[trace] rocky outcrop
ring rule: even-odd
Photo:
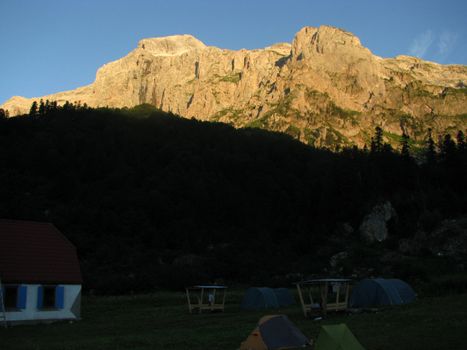
[[[403,128],[415,141],[423,141],[427,128],[432,128],[435,134],[449,130],[466,128],[465,119],[467,111],[467,67],[458,65],[445,66],[407,56],[385,59],[375,56],[351,33],[330,26],[322,26],[318,28],[306,27],[299,31],[291,44],[283,43],[257,50],[228,50],[207,46],[189,34],[140,40],[136,49],[123,58],[105,65],[97,71],[95,83],[70,91],[41,97],[61,103],[79,101],[93,107],[129,107],[144,103],[191,118],[229,123],[237,127],[259,127],[271,130],[285,132],[302,141],[317,146],[332,147],[336,145],[367,145],[376,125],[384,128],[387,141],[394,143]],[[9,110],[11,116],[27,113],[34,98],[13,97],[0,107]]]
[[[390,202],[385,202],[375,206],[367,216],[363,220],[359,228],[361,236],[365,239],[364,240],[370,243],[377,241],[377,242],[381,242],[387,239],[388,235],[387,222],[396,216],[395,211]]]
[[[445,256],[459,260],[465,260],[467,257],[467,217],[463,217],[458,219],[444,220],[439,226],[439,227],[432,232],[429,237],[431,244],[429,248],[432,253],[438,256]]]
[[[463,216],[458,218],[445,220],[439,223],[436,228],[427,232],[421,230],[415,233],[413,237],[401,239],[399,242],[399,252],[409,255],[416,256],[420,254],[430,254],[437,257],[445,257],[464,264],[467,257],[467,217]]]

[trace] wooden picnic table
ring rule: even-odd
[[[216,311],[224,311],[225,299],[227,287],[219,285],[195,285],[197,286],[186,287],[186,293],[188,304],[189,312],[191,313],[197,309],[201,314],[203,310]]]
[[[352,280],[340,278],[323,278],[297,282],[296,285],[303,312],[306,318],[316,312],[320,312],[324,317],[328,311],[343,311],[347,310],[350,290],[350,285]]]

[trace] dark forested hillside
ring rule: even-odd
[[[108,293],[143,290],[158,287],[175,287],[196,282],[221,280],[254,283],[276,280],[284,281],[292,274],[324,273],[334,267],[328,260],[335,254],[345,252],[336,272],[348,275],[360,267],[387,274],[396,273],[399,265],[388,268],[381,261],[382,254],[394,252],[405,257],[415,254],[428,255],[435,253],[424,248],[415,253],[400,252],[400,242],[414,239],[417,233],[434,231],[445,219],[462,217],[467,211],[466,180],[467,170],[465,144],[462,134],[448,136],[416,162],[410,156],[410,140],[405,140],[405,152],[393,151],[376,132],[370,151],[350,149],[335,153],[306,146],[285,135],[254,129],[235,129],[227,125],[188,120],[140,106],[130,110],[92,109],[67,104],[63,107],[48,105],[33,109],[28,116],[0,120],[0,218],[51,221],[78,247],[86,288]],[[365,242],[359,230],[362,220],[377,204],[390,202],[396,214],[388,223],[388,238],[381,242]]]

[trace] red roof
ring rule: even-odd
[[[0,219],[0,276],[2,283],[27,283],[50,284],[82,284],[82,279],[75,246],[51,223],[46,223],[27,221],[5,220]]]

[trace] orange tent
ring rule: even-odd
[[[311,345],[311,341],[306,337],[303,334],[285,315],[269,315],[261,318],[257,326],[240,346],[240,350],[262,350],[289,349],[308,346]]]

